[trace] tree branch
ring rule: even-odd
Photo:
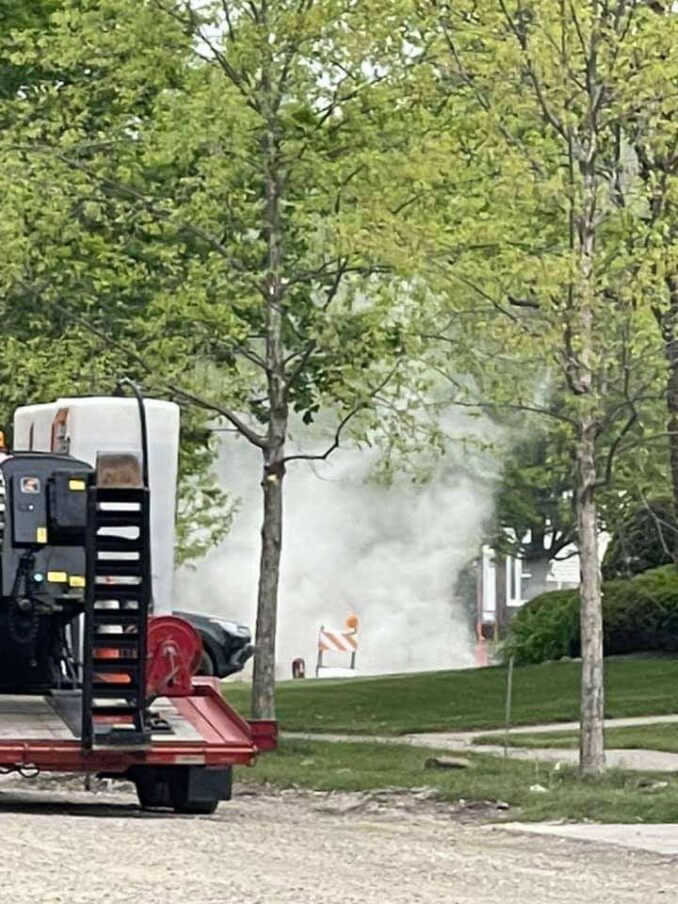
[[[173,394],[205,410],[211,411],[223,417],[242,435],[253,445],[262,449],[266,448],[266,437],[259,434],[245,423],[240,417],[228,408],[218,403],[209,400],[168,381],[158,379],[157,368],[150,365],[142,355],[115,339],[108,333],[96,327],[85,318],[69,310],[63,303],[50,299],[39,293],[40,298],[58,309],[65,316],[105,342],[120,351],[127,357],[136,362],[158,385],[163,386]],[[35,292],[34,287],[24,285],[25,288]]]
[[[499,0],[499,4],[506,20],[522,52],[527,74],[531,82],[539,105],[546,120],[559,135],[567,140],[567,131],[557,115],[550,109],[540,81],[535,70],[530,54],[526,35],[522,33],[510,13],[504,0]]]
[[[383,380],[370,393],[368,399],[363,401],[352,408],[342,419],[336,429],[333,441],[327,449],[322,453],[313,454],[311,453],[301,453],[288,456],[284,459],[284,463],[286,464],[292,461],[323,461],[328,459],[336,450],[340,448],[343,431],[353,418],[359,413],[367,407],[369,401],[373,400],[378,394],[388,384],[395,374],[401,362],[397,361],[395,365]]]
[[[568,424],[575,427],[576,423],[573,419],[567,416],[539,406],[519,403],[500,403],[463,401],[452,399],[447,401],[447,404],[460,407],[483,410],[507,410],[538,414],[539,415],[549,417]]]
[[[188,36],[193,38],[197,37],[209,49],[213,56],[213,60],[217,63],[229,80],[240,93],[250,108],[261,116],[262,112],[261,107],[257,99],[251,92],[251,87],[241,73],[237,73],[224,54],[206,34],[200,25],[195,11],[191,8],[190,3],[186,3],[185,9],[187,18],[183,18],[176,10],[169,8],[160,0],[153,0],[156,7],[179,23]],[[203,56],[195,51],[199,57],[207,62],[213,61]]]

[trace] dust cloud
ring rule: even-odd
[[[471,476],[466,468],[442,460],[435,478],[421,487],[405,481],[386,488],[368,480],[375,458],[372,452],[340,450],[326,463],[291,462],[286,480],[284,542],[278,637],[278,674],[289,678],[292,658],[304,657],[309,675],[314,670],[319,626],[341,628],[348,614],[356,613],[360,619],[357,673],[368,674],[467,667],[473,664],[473,647],[468,617],[461,602],[454,599],[454,586],[460,569],[478,552],[484,522],[492,510],[491,486]],[[254,626],[260,526],[260,457],[242,441],[228,436],[223,443],[217,468],[221,484],[242,501],[227,539],[192,569],[182,568],[177,575],[176,606],[209,613]],[[348,666],[348,655],[328,656],[328,666]]]

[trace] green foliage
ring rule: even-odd
[[[643,652],[678,652],[678,571],[674,565],[648,571],[633,578],[604,582],[603,590],[604,649],[607,656]],[[505,657],[514,656],[519,664],[537,663],[560,658],[578,656],[580,651],[579,622],[579,592],[572,590],[543,594],[528,602],[516,615],[511,624],[504,648]]]
[[[517,612],[511,624],[503,649],[505,658],[513,656],[519,664],[536,663],[568,657],[575,657],[580,655],[579,634],[579,595],[577,591],[561,590],[540,595],[531,600]]]
[[[420,362],[422,322],[432,315],[410,288],[409,223],[430,215],[420,191],[422,180],[437,181],[446,150],[437,146],[429,110],[419,104],[413,61],[390,38],[410,4],[396,4],[391,15],[374,17],[375,4],[348,6],[339,0],[317,5],[232,3],[228,22],[221,2],[202,3],[199,9],[171,0],[62,0],[48,31],[25,30],[13,41],[13,64],[39,74],[3,106],[11,126],[0,137],[0,188],[8,197],[0,232],[6,256],[0,268],[0,304],[8,335],[17,340],[11,362],[15,385],[3,405],[9,410],[17,396],[43,398],[51,382],[75,387],[105,383],[106,374],[126,372],[141,379],[147,391],[200,408],[202,432],[211,416],[216,426],[237,422],[249,437],[289,439],[288,414],[295,414],[295,442],[313,421],[332,439],[338,420],[350,426],[357,438],[370,443],[389,419],[406,423],[389,438],[398,451],[422,445],[423,428],[415,423],[416,391],[431,382]],[[199,448],[185,430],[188,453],[182,460],[180,541],[185,552],[200,553],[223,534],[229,515],[208,472],[215,448]],[[274,338],[281,341],[276,363],[267,360]],[[63,359],[69,336],[76,354]],[[267,201],[273,185],[275,216]]]
[[[236,505],[229,495],[219,486],[214,470],[214,466],[218,453],[217,436],[205,426],[203,413],[195,408],[185,408],[182,412],[182,426],[179,456],[179,478],[176,529],[176,559],[178,565],[192,564],[220,543],[230,530]]]
[[[376,27],[368,8],[332,2],[299,11],[297,3],[277,3],[260,19],[248,3],[231,3],[229,24],[220,3],[205,3],[193,14],[174,2],[99,0],[83,12],[80,2],[64,0],[50,35],[26,43],[17,57],[27,63],[39,59],[62,67],[63,83],[38,85],[17,106],[22,122],[17,131],[27,148],[32,189],[45,180],[65,187],[60,203],[79,213],[67,234],[77,260],[83,261],[75,291],[63,291],[64,268],[52,256],[59,281],[41,289],[49,302],[87,313],[87,320],[142,356],[159,383],[172,383],[220,408],[236,409],[253,428],[270,423],[269,375],[263,360],[270,264],[270,225],[265,199],[267,177],[278,183],[280,259],[275,278],[283,281],[282,330],[288,405],[308,424],[325,408],[368,411],[374,394],[392,371],[395,395],[403,385],[396,371],[414,339],[407,325],[420,312],[401,282],[403,251],[392,247],[395,231],[421,210],[416,189],[427,152],[438,154],[424,130],[414,130],[395,106],[405,87],[405,63],[386,51],[391,19]],[[375,74],[387,57],[392,68],[389,79]],[[62,234],[49,251],[64,256]],[[362,432],[380,421],[363,414]],[[426,117],[425,110],[410,109],[410,116]],[[265,147],[273,133],[273,160]],[[434,157],[426,166],[435,175]]]
[[[106,188],[91,185],[95,175],[79,170],[68,172],[46,149],[53,135],[50,113],[63,117],[64,149],[77,139],[115,142],[117,135],[102,136],[111,126],[123,127],[121,113],[127,101],[108,78],[156,65],[154,81],[135,95],[135,120],[139,128],[149,119],[152,100],[175,79],[182,61],[180,37],[174,42],[169,60],[161,61],[149,42],[150,16],[131,18],[129,31],[117,30],[113,45],[105,49],[113,22],[103,4],[75,13],[76,4],[25,2],[2,6],[3,22],[12,33],[2,32],[0,56],[12,62],[0,96],[0,119],[6,127],[0,133],[0,192],[3,196],[3,214],[0,229],[4,252],[0,270],[0,304],[4,341],[0,372],[0,420],[8,428],[17,405],[54,399],[60,395],[110,392],[120,374],[140,381],[147,393],[172,398],[165,378],[187,363],[158,352],[143,361],[139,354],[149,301],[170,273],[165,246],[148,240],[154,224],[140,211],[127,220]],[[216,451],[207,423],[210,415],[183,405],[177,545],[178,561],[193,560],[219,541],[230,524],[232,505],[215,483],[212,467]],[[99,51],[90,44],[73,53],[59,40],[65,27],[85,38],[89,27],[98,29]],[[87,97],[87,103],[77,111],[68,97]],[[158,37],[168,34],[156,23],[152,32]],[[100,76],[102,92],[95,87]]]
[[[616,578],[629,577],[663,565],[673,564],[675,560],[674,551],[677,547],[678,523],[676,522],[674,505],[671,499],[661,498],[648,501],[642,506],[627,513],[614,529],[602,563],[603,577],[608,580]]]
[[[593,444],[595,498],[604,521],[614,521],[623,492],[666,492],[663,336],[657,331],[656,314],[670,310],[663,275],[676,264],[675,157],[668,138],[677,99],[670,85],[676,76],[677,16],[653,12],[649,4],[563,4],[556,1],[469,3],[436,5],[429,22],[436,52],[432,63],[451,129],[472,121],[474,131],[455,163],[455,175],[469,185],[464,219],[439,240],[446,265],[436,256],[431,279],[440,290],[442,331],[447,343],[439,351],[440,367],[449,377],[452,404],[473,405],[507,427],[509,449],[516,433],[522,434],[507,458],[505,482],[499,497],[498,544],[530,556],[532,550],[520,549],[524,528],[543,536],[547,520],[564,539],[573,535],[574,520],[561,491],[576,504],[577,456],[587,424]],[[636,142],[654,147],[648,159],[652,177],[641,179]],[[467,378],[459,379],[461,356]],[[506,537],[506,527],[515,529],[516,538]],[[536,427],[537,416],[552,426]],[[665,173],[668,155],[675,171]]]
[[[527,559],[553,558],[576,539],[576,512],[573,495],[575,482],[574,467],[571,454],[571,437],[566,426],[557,420],[526,415],[518,420],[518,424],[510,431],[503,463],[501,484],[496,506],[492,544],[497,551]]]
[[[597,495],[612,511],[631,482],[655,493],[667,474],[658,463],[658,396],[665,368],[655,320],[668,303],[664,278],[675,266],[675,181],[669,167],[674,128],[676,19],[623,3],[616,17],[607,6],[535,0],[528,14],[518,2],[428,4],[326,1],[321,4],[154,0],[9,0],[3,5],[1,66],[11,67],[2,99],[0,312],[6,345],[0,367],[0,406],[5,416],[16,403],[79,390],[103,391],[123,371],[142,380],[148,391],[200,408],[184,431],[180,538],[185,554],[199,554],[224,534],[230,512],[209,471],[216,451],[208,436],[208,418],[229,419],[267,442],[277,418],[280,443],[290,438],[289,413],[296,414],[294,442],[304,439],[304,425],[347,425],[357,440],[385,447],[388,477],[413,448],[438,455],[445,448],[444,430],[430,425],[445,406],[479,404],[518,440],[507,463],[498,519],[500,538],[554,532],[554,549],[573,536],[574,453],[584,415],[595,422]],[[537,431],[533,417],[545,414],[553,426]],[[279,360],[269,363],[272,338],[280,339]],[[583,235],[595,231],[592,249],[583,249]]]
[[[39,65],[22,66],[14,63],[12,56],[15,46],[15,34],[28,31],[39,33],[49,28],[51,14],[57,9],[60,0],[3,0],[0,10],[0,97],[13,97],[21,87],[40,77],[42,73]]]
[[[569,545],[577,542],[576,494],[576,463],[573,457],[574,430],[557,416],[564,411],[555,394],[545,417],[529,412],[507,415],[496,409],[492,411],[493,420],[503,429],[501,476],[490,541],[498,551],[528,559],[556,558]],[[663,438],[664,404],[657,403],[658,397],[644,403],[640,415],[643,421],[627,433],[628,442],[617,442],[618,434],[611,415],[607,430],[598,436],[598,460],[601,477],[597,490],[600,523],[613,536],[603,563],[603,578],[626,577],[673,561],[671,550],[677,536],[672,504],[669,499],[656,496],[667,490],[669,483],[667,450],[663,442],[643,443],[643,434],[651,433]],[[610,473],[606,474],[608,460],[611,464]]]

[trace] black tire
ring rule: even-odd
[[[178,776],[170,784],[169,790],[172,807],[176,813],[188,815],[208,815],[215,812],[219,803],[219,799],[215,798],[202,798],[198,799],[189,797],[187,776]]]
[[[177,768],[171,775],[169,783],[169,794],[172,807],[176,813],[190,815],[209,815],[215,812],[221,800],[230,798],[232,778],[232,768],[227,768],[210,772],[202,767],[189,767],[187,768]]]
[[[138,798],[141,809],[146,810],[161,808],[170,808],[172,804],[167,783],[141,779],[135,783]]]
[[[201,661],[196,675],[212,677],[216,675],[216,666],[212,657],[206,649],[203,649]]]
[[[173,806],[175,813],[186,815],[209,815],[215,812],[219,804],[219,800],[212,800],[210,801],[184,801]]]
[[[127,777],[135,784],[140,805],[143,810],[151,810],[160,808],[173,809],[177,814],[196,815],[209,815],[215,812],[220,801],[230,799],[232,783],[232,771],[230,767],[214,770],[207,770],[203,767],[186,767],[182,766],[158,767],[136,766],[128,770]]]

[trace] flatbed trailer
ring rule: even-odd
[[[251,766],[259,753],[276,747],[276,726],[274,722],[245,720],[224,699],[218,679],[195,677],[191,696],[155,699],[149,711],[158,729],[152,732],[146,744],[98,746],[88,750],[82,746],[80,733],[81,715],[80,693],[76,692],[55,692],[44,695],[0,695],[0,771],[32,774],[39,771],[92,774],[128,779],[136,784],[141,805],[145,807],[169,807],[180,812],[211,813],[220,800],[230,799],[232,766]]]
[[[151,407],[157,416],[149,438],[146,403],[139,388],[126,379],[117,384],[120,393],[130,388],[135,399],[69,399],[67,405],[47,406],[49,432],[42,437],[43,452],[35,449],[34,421],[24,437],[23,449],[0,455],[0,771],[88,773],[128,779],[135,784],[142,808],[169,807],[179,812],[208,813],[231,794],[232,766],[252,764],[258,753],[275,747],[276,724],[245,720],[224,700],[218,680],[195,677],[204,653],[200,636],[188,622],[157,609],[172,578],[174,534],[172,524],[179,432],[178,409],[169,403],[153,402]],[[73,457],[71,440],[78,440],[86,458]],[[155,474],[155,507],[151,506],[151,474]]]

